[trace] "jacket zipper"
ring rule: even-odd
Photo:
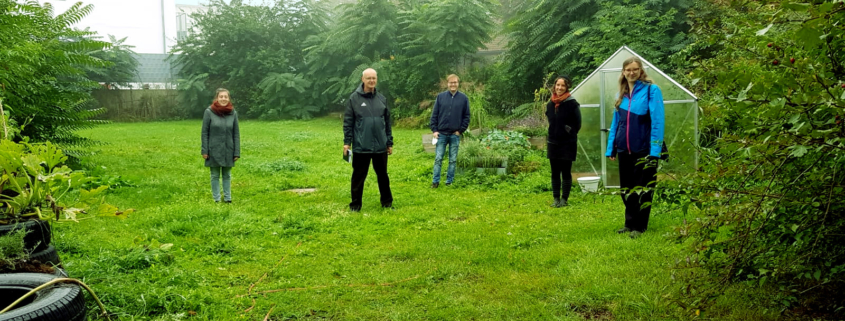
[[[633,89],[631,94],[629,94],[629,106],[628,111],[626,117],[626,143],[629,155],[631,154],[630,141],[629,135],[630,127],[630,123],[631,105],[633,98],[633,94],[634,90]]]

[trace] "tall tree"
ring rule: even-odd
[[[258,85],[271,73],[303,73],[307,69],[302,50],[306,39],[325,30],[327,17],[325,9],[316,0],[288,1],[278,0],[270,4],[252,5],[235,0],[228,3],[222,0],[212,0],[205,12],[192,14],[195,23],[186,39],[178,42],[175,48],[176,61],[182,65],[182,83],[203,79],[204,86],[194,86],[190,88],[209,88],[226,87],[230,90],[239,109],[249,115],[260,116],[268,106],[263,105],[262,90]],[[181,97],[186,98],[186,103],[197,103],[188,107],[193,115],[199,114],[211,101],[214,92],[203,93],[204,97],[187,98],[200,93],[194,91],[182,92]]]
[[[110,44],[109,48],[96,50],[88,54],[94,57],[107,62],[105,68],[86,68],[87,77],[92,80],[104,83],[108,86],[113,84],[126,85],[131,82],[137,81],[137,68],[139,63],[133,50],[134,46],[124,44],[127,38],[116,39],[113,35],[108,35]]]
[[[91,39],[96,33],[72,29],[72,25],[78,22],[94,8],[90,5],[84,6],[78,2],[66,11],[54,16],[53,8],[49,4],[41,5],[33,1],[22,3],[11,0],[0,0],[0,52],[0,96],[3,100],[4,107],[19,124],[25,124],[19,134],[35,141],[51,141],[60,145],[74,155],[72,148],[84,145],[91,142],[75,134],[75,130],[91,126],[99,122],[89,119],[101,111],[85,109],[84,105],[91,99],[90,91],[100,85],[90,79],[85,74],[86,68],[105,68],[107,63],[91,56],[91,52],[108,49],[109,43]]]
[[[556,1],[546,0],[529,0],[524,5],[526,9],[505,23],[509,41],[508,49],[503,61],[500,79],[492,84],[488,97],[492,105],[512,108],[525,101],[530,101],[534,90],[544,76],[551,72],[569,74],[576,82],[586,76],[614,51],[623,45],[627,45],[633,49],[648,53],[647,58],[660,63],[664,58],[681,50],[686,43],[685,31],[688,27],[684,15],[691,4],[686,0],[671,0],[667,1],[573,0]]]

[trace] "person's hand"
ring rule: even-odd
[[[240,157],[239,156],[235,156],[234,158],[234,162],[235,161],[239,160]]]
[[[616,161],[616,157],[611,156],[607,158],[610,160],[611,161]]]
[[[343,155],[348,155],[348,152],[350,148],[350,145],[343,145]]]
[[[433,138],[437,139],[438,137],[439,139],[439,132],[435,131],[434,133],[433,131]]]
[[[207,159],[206,160],[210,157],[209,156],[208,154],[204,154],[202,155],[203,159]]]
[[[460,136],[460,132],[459,131],[455,131],[455,133],[453,134]]]
[[[393,147],[388,147],[388,155],[392,155],[393,151]]]

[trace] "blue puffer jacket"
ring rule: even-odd
[[[609,133],[606,157],[615,157],[618,152],[637,153],[647,153],[651,156],[660,157],[664,136],[664,127],[665,117],[662,93],[658,86],[637,80],[632,94],[624,96],[620,106],[614,114]]]

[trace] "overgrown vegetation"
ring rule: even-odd
[[[683,307],[692,310],[708,307],[732,284],[741,283],[769,292],[763,298],[781,307],[787,314],[827,316],[838,319],[845,315],[845,301],[840,294],[845,292],[845,201],[842,197],[845,179],[845,84],[845,7],[841,1],[818,1],[813,3],[761,1],[757,2],[701,3],[694,20],[695,47],[712,52],[712,57],[694,60],[694,74],[701,90],[707,93],[704,100],[710,145],[702,149],[702,172],[667,184],[672,198],[677,205],[701,207],[702,215],[677,228],[678,238],[690,240],[690,256],[679,264],[679,273],[686,278],[678,296]]]
[[[359,83],[362,70],[371,66],[379,72],[379,90],[389,98],[397,118],[417,116],[420,112],[420,104],[431,99],[438,89],[441,78],[456,71],[461,61],[472,60],[473,54],[491,38],[493,3],[488,0],[389,1],[385,0],[366,0],[340,6],[333,18],[329,19],[330,10],[322,7],[319,1],[277,1],[261,5],[215,0],[210,3],[208,11],[192,16],[197,22],[190,37],[177,45],[178,61],[183,64],[180,86],[183,104],[191,109],[187,115],[198,116],[209,103],[209,89],[225,87],[231,90],[237,106],[251,116],[266,119],[292,118],[307,119],[338,108]]]
[[[90,91],[100,85],[87,77],[86,70],[111,68],[107,61],[93,57],[90,53],[109,48],[109,43],[93,39],[96,33],[70,28],[92,11],[93,6],[78,3],[65,12],[54,15],[53,7],[48,4],[40,5],[34,1],[24,2],[9,0],[0,0],[0,38],[4,47],[0,52],[0,96],[3,106],[13,120],[12,124],[17,127],[15,141],[25,137],[38,142],[48,141],[60,145],[74,156],[83,151],[77,147],[88,145],[90,141],[77,135],[74,131],[103,122],[89,119],[102,111],[85,109],[86,103],[91,99]]]
[[[665,70],[673,71],[686,61],[669,61],[668,57],[680,51],[688,43],[687,36],[688,27],[686,13],[692,2],[684,0],[658,1],[635,1],[605,0],[599,1],[579,0],[557,1],[527,0],[517,2],[518,10],[504,26],[509,40],[508,49],[500,63],[495,65],[493,74],[489,80],[486,98],[497,112],[510,113],[514,108],[532,100],[532,94],[547,73],[568,74],[576,84],[585,78],[608,57],[624,44],[628,46]]]

